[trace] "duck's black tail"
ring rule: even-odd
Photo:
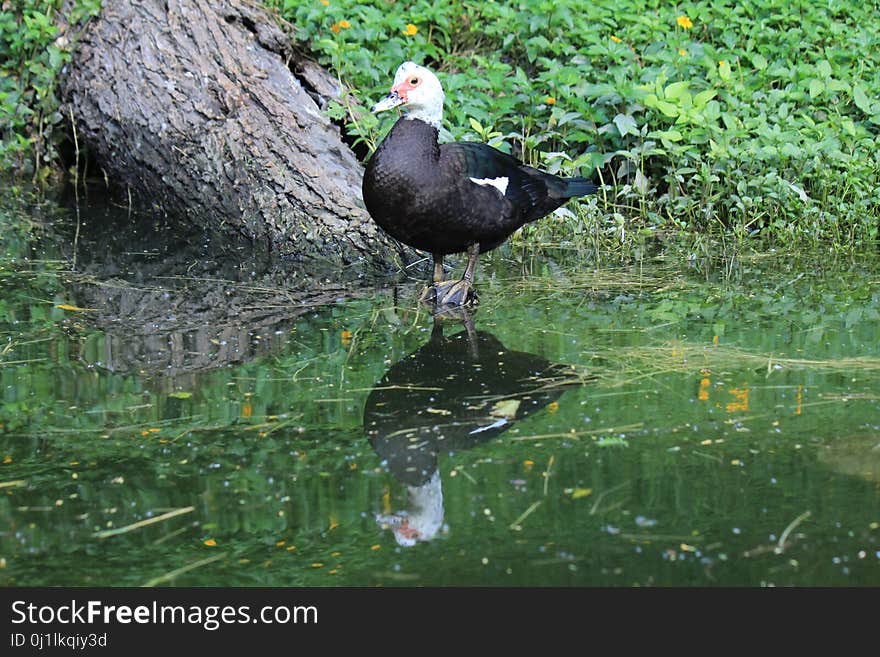
[[[560,181],[565,185],[560,191],[560,196],[564,198],[571,198],[584,196],[596,193],[598,189],[597,185],[586,178],[580,177],[575,177],[571,178],[564,178]]]

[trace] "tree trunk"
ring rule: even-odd
[[[63,94],[74,120],[78,145],[85,145],[105,173],[170,214],[201,226],[239,233],[320,271],[355,264],[385,268],[411,258],[411,253],[379,230],[365,211],[361,195],[361,165],[311,95],[335,86],[317,67],[296,61],[286,36],[271,13],[245,0],[104,0],[101,14],[83,31],[64,83]]]

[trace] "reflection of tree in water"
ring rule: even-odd
[[[69,259],[76,257],[77,271],[67,275],[66,301],[89,310],[78,318],[102,334],[93,346],[79,357],[93,365],[118,373],[134,372],[154,378],[165,390],[193,386],[197,373],[275,353],[283,346],[288,328],[300,317],[342,299],[371,294],[368,287],[347,285],[342,277],[354,278],[354,273],[335,273],[333,285],[325,283],[316,264],[307,276],[298,266],[248,242],[190,229],[169,220],[132,213],[128,208],[117,206],[93,190],[89,202],[75,207],[82,224],[78,239],[59,239],[59,250]]]
[[[377,522],[393,531],[399,544],[408,546],[434,538],[443,523],[442,489],[438,468],[438,454],[468,449],[499,435],[516,422],[543,408],[561,396],[565,386],[583,382],[571,367],[552,363],[538,355],[509,350],[489,332],[474,330],[472,318],[466,317],[465,330],[446,337],[439,321],[435,322],[430,341],[391,367],[367,398],[364,414],[364,427],[376,452],[385,460],[391,473],[408,488],[408,511],[377,516]]]

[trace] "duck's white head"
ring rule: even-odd
[[[444,99],[444,93],[436,75],[426,68],[409,61],[401,64],[397,70],[389,95],[372,107],[371,111],[375,113],[391,109],[400,106],[406,106],[406,118],[413,119],[419,119],[439,129],[442,121],[442,111]]]

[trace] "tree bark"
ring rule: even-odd
[[[216,228],[244,235],[320,271],[357,264],[383,268],[411,259],[411,253],[377,228],[366,213],[361,196],[362,167],[310,93],[334,88],[333,80],[315,66],[296,60],[276,19],[264,9],[245,0],[104,0],[100,16],[86,27],[75,50],[62,90],[81,148],[84,144],[106,174],[170,214],[206,228]]]

